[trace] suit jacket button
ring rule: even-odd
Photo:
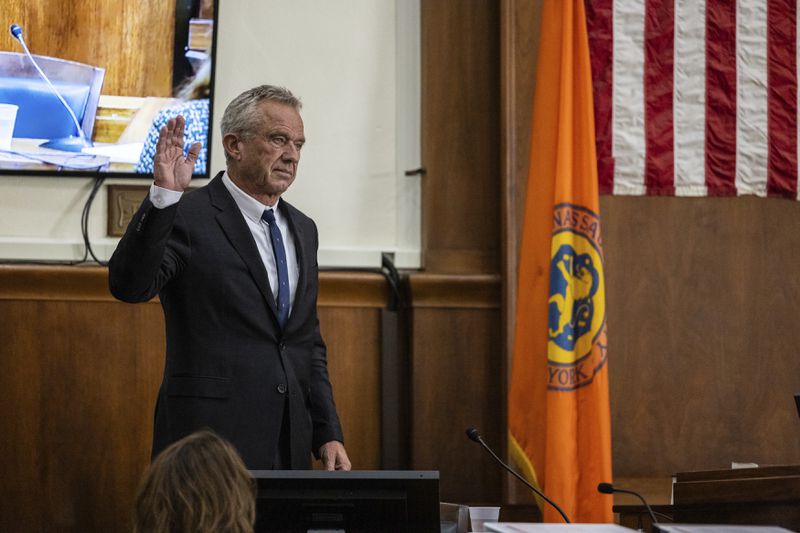
[[[285,343],[281,342],[279,345],[279,349],[282,353],[285,349]]]
[[[285,384],[282,383],[277,386],[277,391],[281,394],[285,394],[287,390],[287,388]]]

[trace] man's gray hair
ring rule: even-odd
[[[262,126],[263,117],[257,110],[258,103],[265,100],[290,105],[298,111],[303,107],[300,100],[286,88],[268,85],[261,85],[248,90],[235,97],[225,109],[221,122],[221,132],[223,136],[232,133],[245,140],[256,134]],[[225,152],[226,161],[229,157],[229,153]]]

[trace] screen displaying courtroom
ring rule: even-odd
[[[65,175],[108,174],[123,178],[152,173],[152,159],[158,132],[170,118],[183,114],[187,120],[187,137],[202,144],[201,152],[195,166],[195,175],[207,176],[213,96],[215,2],[145,2],[135,8],[111,2],[99,3],[89,18],[83,18],[80,8],[68,2],[49,0],[36,3],[43,17],[34,17],[32,9],[21,11],[16,19],[5,22],[6,33],[0,39],[0,173],[47,175],[57,172]]]

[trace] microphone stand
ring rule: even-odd
[[[645,507],[651,518],[652,524],[658,525],[658,521],[650,506],[643,496],[637,492],[631,490],[615,488],[611,483],[600,483],[598,486],[598,492],[605,494],[620,493],[629,494],[635,496],[641,500]]]
[[[553,507],[557,510],[567,524],[571,523],[564,511],[554,502],[515,471],[505,464],[485,442],[476,428],[470,428],[465,431],[469,439],[480,444],[503,468],[514,476]]]
[[[39,66],[30,52],[24,40],[22,33],[22,28],[16,24],[12,24],[9,29],[12,36],[19,41],[22,46],[25,53],[38,73],[68,112],[80,136],[71,136],[55,139],[42,143],[41,147],[70,152],[81,152],[83,148],[92,146],[92,144],[87,138],[74,112],[59,92],[51,82]]]

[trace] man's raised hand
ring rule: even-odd
[[[185,119],[181,114],[175,118],[170,119],[166,125],[161,128],[154,158],[154,177],[155,185],[164,188],[182,192],[188,187],[192,177],[193,170],[201,149],[201,143],[197,142],[192,145],[186,157],[184,157],[184,137]]]

